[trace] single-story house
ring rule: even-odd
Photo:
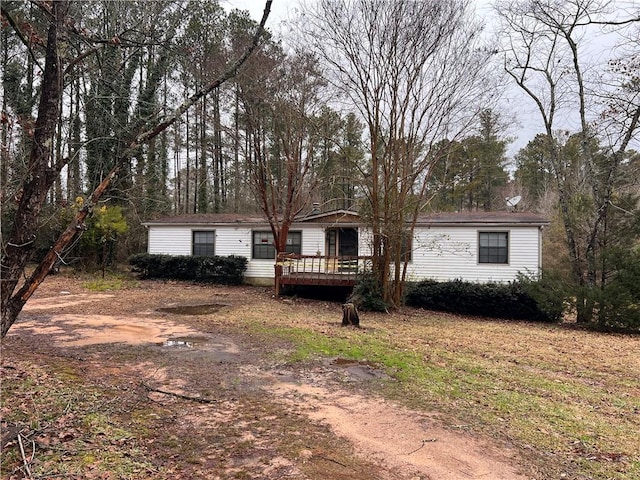
[[[539,274],[542,263],[542,230],[550,223],[538,214],[519,212],[469,212],[465,213],[440,213],[420,216],[415,227],[408,254],[407,280],[433,279],[440,281],[459,279],[476,282],[504,282],[516,279],[518,273]],[[272,285],[274,281],[276,260],[273,238],[269,225],[262,216],[234,214],[193,214],[162,218],[144,223],[148,230],[148,253],[176,255],[234,255],[247,257],[248,263],[245,279],[250,284]],[[343,210],[322,213],[313,213],[297,219],[290,228],[286,249],[294,258],[304,260],[305,268],[327,275],[347,274],[349,269],[340,268],[336,262],[341,258],[367,257],[371,250],[371,231],[356,212]],[[285,271],[290,270],[293,263],[285,263]],[[307,283],[320,282],[321,275],[315,275],[316,280]]]

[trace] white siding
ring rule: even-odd
[[[518,273],[538,273],[540,256],[539,228],[535,227],[514,227],[508,228],[492,227],[488,228],[468,227],[435,227],[433,228],[417,228],[414,235],[412,260],[408,268],[408,280],[417,280],[428,278],[443,281],[458,279],[476,282],[502,282],[515,280]],[[509,264],[478,264],[478,234],[482,231],[505,231],[509,233]]]
[[[232,226],[220,226],[202,227],[174,226],[168,225],[166,226],[150,226],[148,234],[148,253],[153,254],[184,255],[192,255],[192,231],[215,230],[215,246],[214,250],[216,255],[225,256],[231,255],[242,256],[248,259],[247,269],[245,277],[274,279],[274,259],[252,259],[252,231],[257,230],[269,230],[268,226],[255,228]],[[323,255],[325,250],[325,236],[323,227],[315,225],[311,226],[294,227],[291,231],[302,231],[302,255],[317,255],[318,251]]]
[[[371,256],[373,241],[373,235],[371,229],[360,227],[358,233],[358,256]]]
[[[519,272],[539,273],[540,260],[540,230],[536,227],[485,228],[475,227],[442,227],[422,228],[418,227],[414,233],[412,259],[407,270],[407,280],[433,279],[441,281],[459,279],[478,282],[500,282],[514,280]],[[223,256],[234,255],[246,257],[249,261],[245,275],[248,279],[272,279],[274,275],[274,259],[252,259],[252,230],[268,230],[268,227],[254,227],[230,225],[208,226],[149,226],[148,241],[148,254],[192,255],[192,231],[197,230],[216,230],[215,254]],[[509,264],[478,264],[478,235],[479,231],[509,231]],[[302,232],[302,255],[325,255],[325,227],[320,225],[297,225],[292,230]],[[359,255],[371,255],[371,233],[369,229],[359,228]]]
[[[148,254],[192,255],[192,228],[183,226],[153,226],[149,228],[148,237]]]
[[[325,230],[322,226],[310,225],[299,228],[293,228],[292,230],[302,230],[302,255],[324,255],[325,253]]]

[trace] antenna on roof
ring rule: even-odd
[[[522,197],[519,195],[512,197],[506,198],[507,207],[508,207],[513,211],[515,211],[517,204],[521,201]]]

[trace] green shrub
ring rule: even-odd
[[[383,299],[382,291],[375,277],[371,273],[366,273],[361,276],[353,289],[353,292],[347,301],[354,303],[358,309],[366,311],[387,311],[389,306]]]
[[[542,321],[557,321],[560,317],[552,311],[542,309],[523,282],[514,282],[502,284],[495,283],[481,284],[457,280],[445,282],[439,282],[432,280],[425,280],[407,286],[407,291],[405,299],[407,305],[420,308],[443,311],[465,315],[483,316],[497,318]]]
[[[522,274],[518,275],[518,283],[527,295],[531,297],[535,302],[538,309],[552,321],[561,321],[564,312],[568,309],[571,296],[568,291],[566,282],[560,273],[548,270],[545,270],[540,277]]]
[[[238,256],[216,256],[212,257],[196,256],[180,256],[149,254],[144,253],[134,255],[129,258],[129,264],[145,278],[151,278],[183,280],[232,285],[241,284],[247,267],[247,258]]]
[[[615,272],[605,286],[597,291],[596,299],[597,311],[597,321],[598,327],[604,330],[610,329],[619,330],[640,330],[640,251],[636,250],[627,251],[617,249],[609,252],[610,261]]]

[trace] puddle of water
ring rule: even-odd
[[[179,336],[168,337],[161,343],[157,345],[167,349],[164,351],[172,351],[180,354],[195,353],[205,355],[210,361],[233,364],[241,361],[241,351],[238,347],[232,340],[222,337],[213,337],[193,335]]]
[[[331,364],[344,367],[357,366],[361,366],[376,367],[375,363],[368,361],[357,361],[357,360],[341,358],[340,357],[332,360]]]
[[[207,339],[203,337],[183,337],[179,338],[170,338],[164,341],[163,344],[164,347],[183,347],[192,348],[208,343]]]
[[[344,368],[352,377],[363,380],[367,380],[381,378],[387,378],[389,377],[372,362],[368,361],[360,361],[342,358],[335,358],[329,363]]]
[[[157,309],[162,312],[169,313],[179,314],[184,315],[204,315],[218,312],[222,308],[226,306],[222,304],[205,304],[201,305],[183,305],[164,307]]]

